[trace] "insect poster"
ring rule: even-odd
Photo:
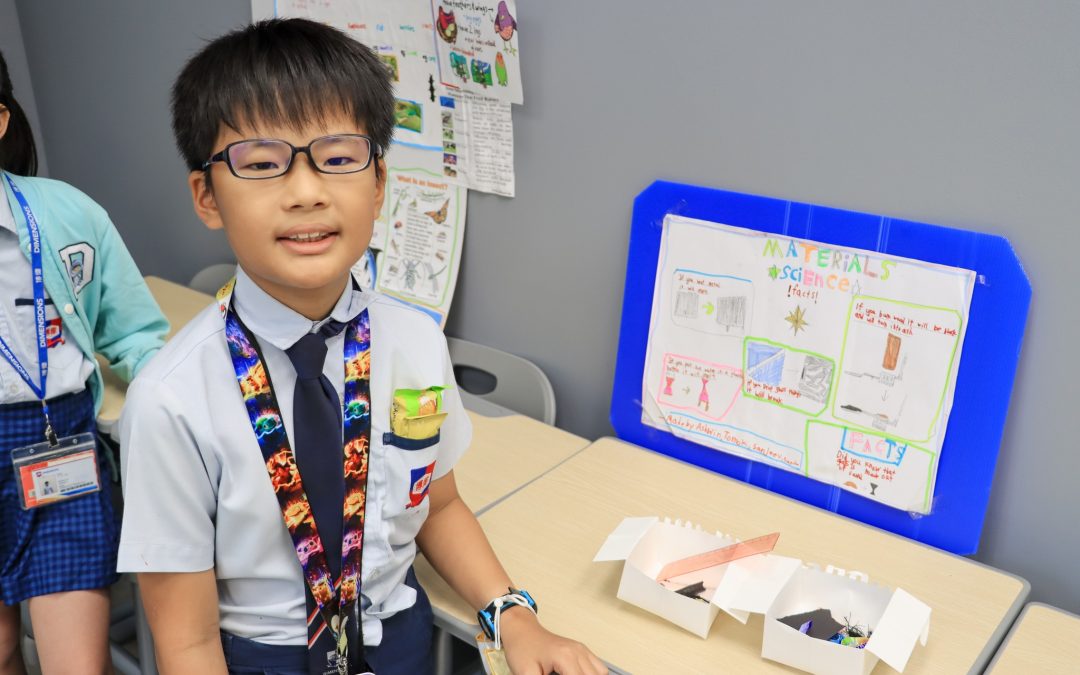
[[[421,169],[392,169],[388,173],[386,191],[380,223],[381,238],[372,240],[372,247],[382,246],[377,265],[376,289],[399,298],[431,314],[443,326],[451,303],[460,263],[467,202],[467,189],[450,183],[442,175]]]
[[[902,510],[929,514],[940,454],[950,413],[975,278],[972,271],[668,214],[663,223],[643,383],[642,422],[704,446],[796,472]]]

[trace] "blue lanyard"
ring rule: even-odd
[[[48,409],[45,401],[48,369],[48,354],[45,321],[46,316],[40,229],[33,213],[24,195],[9,175],[3,173],[24,214],[29,234],[34,302],[34,310],[40,381],[40,386],[36,385],[30,374],[4,340],[0,336],[0,352],[32,390],[42,403],[46,419],[46,434],[50,441],[55,438],[48,420]]]

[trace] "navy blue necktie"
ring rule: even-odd
[[[305,335],[286,351],[297,374],[294,391],[293,410],[293,447],[295,459],[312,511],[333,578],[340,576],[343,521],[344,484],[341,403],[334,386],[322,372],[327,351],[326,340],[340,333],[347,324],[330,320],[318,332]]]
[[[294,456],[334,582],[340,578],[344,511],[343,433],[340,400],[333,385],[322,372],[327,351],[326,340],[342,331],[347,325],[330,319],[318,332],[304,335],[286,352],[296,372],[293,407],[293,446]],[[329,629],[323,629],[324,624],[310,590],[305,583],[307,616],[314,619],[308,624],[308,672],[313,675],[338,672],[334,665],[335,641]],[[338,610],[336,598],[331,611],[336,614]],[[363,662],[362,646],[356,656]],[[361,632],[358,642],[363,645]]]

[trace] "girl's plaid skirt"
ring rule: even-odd
[[[14,605],[28,598],[58,592],[104,588],[115,582],[119,528],[112,502],[108,468],[99,445],[99,468],[102,490],[66,501],[30,510],[22,510],[11,458],[12,449],[45,441],[44,418],[40,402],[0,405],[0,598],[7,605]],[[57,434],[63,436],[96,431],[92,391],[87,390],[61,396],[49,402],[50,419]]]

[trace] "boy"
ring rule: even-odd
[[[431,609],[411,569],[417,546],[466,601],[496,617],[510,667],[517,673],[604,673],[604,665],[581,645],[551,634],[537,623],[528,594],[514,590],[472,514],[457,494],[452,469],[471,437],[442,336],[430,318],[357,286],[348,270],[366,249],[384,195],[385,169],[380,156],[393,131],[393,96],[386,71],[370,50],[322,24],[293,19],[262,22],[213,41],[187,64],[173,90],[173,116],[178,145],[191,171],[189,182],[197,215],[211,229],[224,229],[239,263],[236,282],[173,339],[130,389],[121,426],[126,506],[120,548],[120,570],[137,572],[163,673],[267,672],[276,673],[430,672]]]

